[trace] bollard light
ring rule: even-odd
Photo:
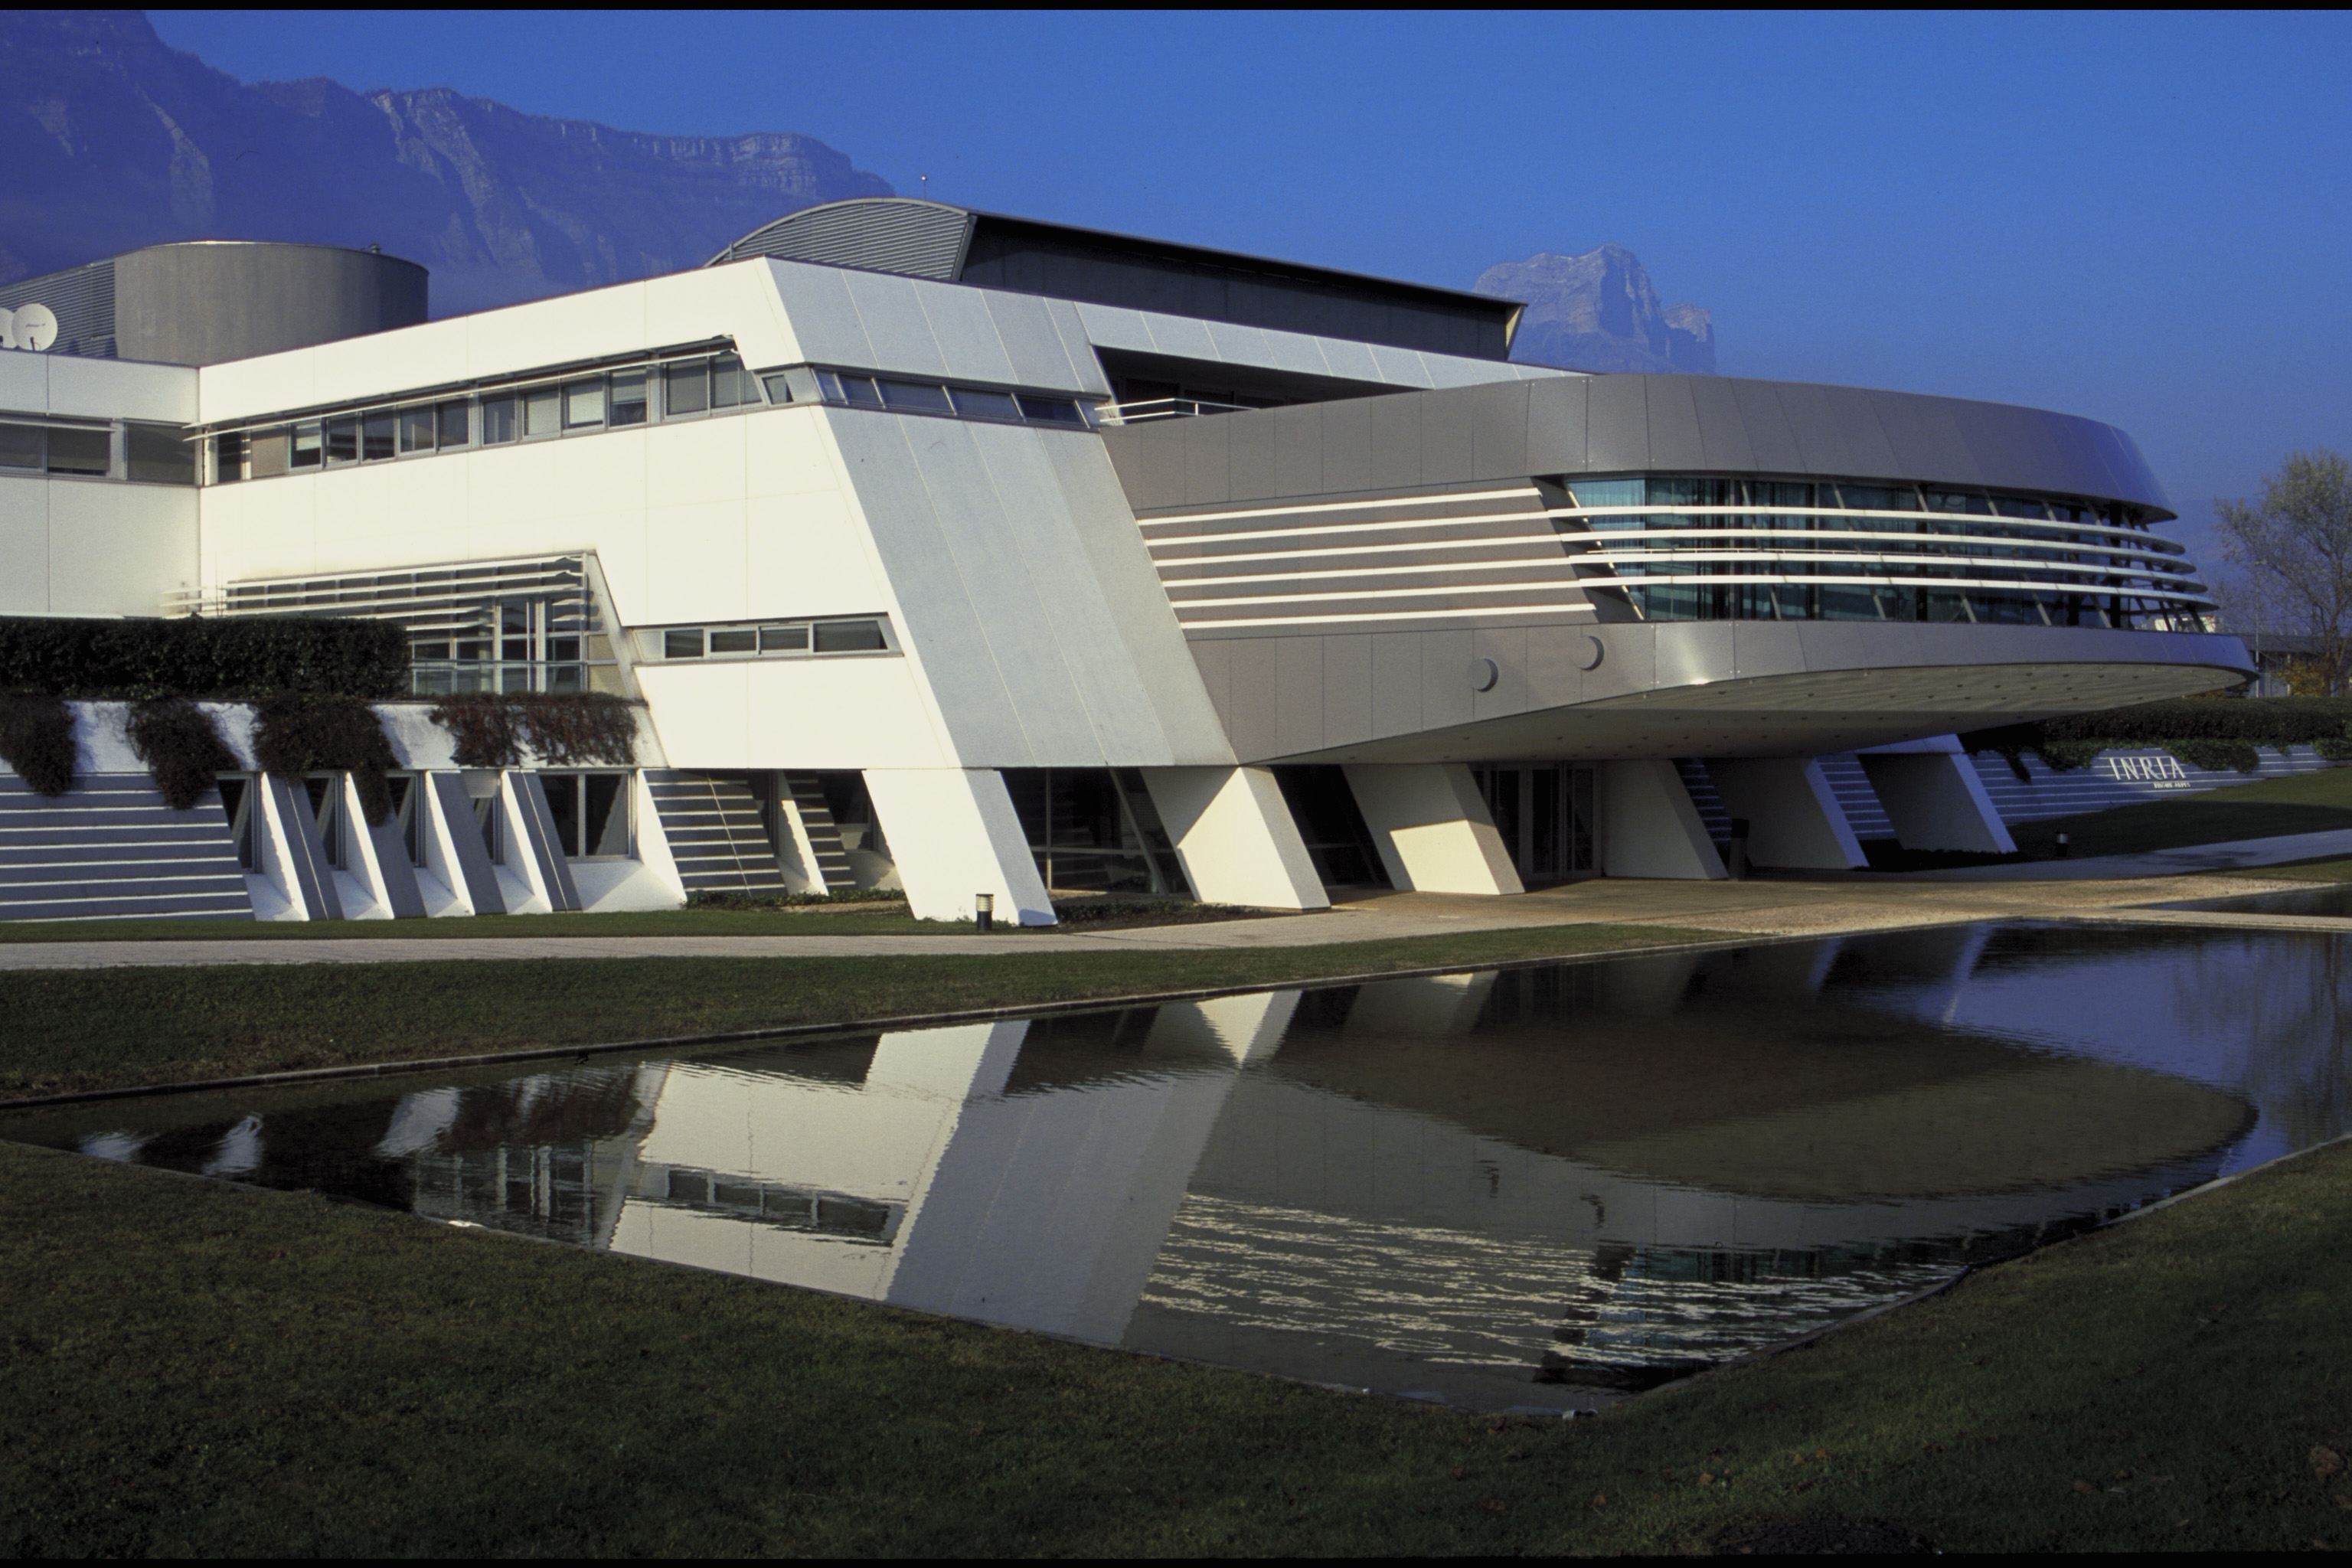
[[[979,932],[987,933],[992,931],[992,911],[993,897],[992,893],[982,892],[975,895],[974,902],[976,929]]]
[[[2064,858],[2070,856],[2070,837],[2065,831],[2060,831],[2055,836],[2055,858]]]

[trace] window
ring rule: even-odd
[[[398,416],[399,432],[399,449],[404,454],[434,450],[436,444],[436,426],[435,411],[429,405],[403,409]]]
[[[559,389],[552,384],[527,389],[522,395],[524,405],[524,434],[528,438],[558,434]]]
[[[830,372],[818,374],[820,386],[827,399],[866,406],[880,407],[883,402],[872,378],[851,374],[837,374]]]
[[[944,387],[935,384],[885,380],[878,383],[885,406],[896,410],[946,414],[954,412],[954,407]]]
[[[559,843],[568,858],[626,858],[630,852],[627,774],[619,773],[541,773],[540,780],[547,798]]]
[[[105,478],[111,469],[111,434],[110,430],[51,427],[47,432],[47,455],[46,470],[49,473]]]
[[[709,649],[711,654],[751,653],[759,651],[759,636],[757,631],[750,629],[711,631],[709,637]]]
[[[245,479],[244,466],[247,458],[247,438],[244,432],[223,434],[215,439],[214,482],[218,483],[236,483]]]
[[[1021,416],[1015,399],[1008,394],[956,387],[953,391],[954,412],[966,416],[1017,422]]]
[[[353,416],[327,420],[324,426],[326,462],[331,465],[356,461],[358,457],[358,421]]]
[[[0,424],[0,468],[39,470],[44,465],[44,432],[40,426],[29,425]]]
[[[787,376],[780,374],[772,374],[762,378],[769,402],[777,405],[788,404],[793,401]]]
[[[397,824],[410,863],[415,866],[426,866],[428,859],[428,813],[422,798],[423,791],[416,774],[391,773],[386,781],[393,809],[393,819]]]
[[[810,646],[809,627],[803,625],[761,628],[759,634],[759,650],[762,652],[806,652]]]
[[[176,426],[154,426],[132,423],[125,425],[125,479],[134,482],[193,485],[195,481],[195,446]]]
[[[664,369],[665,413],[671,416],[706,412],[709,406],[709,361],[697,360],[667,365]]]
[[[563,426],[567,430],[603,426],[604,422],[606,384],[603,377],[569,383],[563,388]]]
[[[690,629],[673,629],[664,633],[664,658],[701,658],[704,654],[703,632],[699,628]]]
[[[445,448],[464,447],[470,444],[470,409],[463,400],[441,403],[437,411],[437,438],[439,447]]]
[[[252,780],[247,775],[222,775],[217,782],[222,802],[241,868],[249,870],[255,868],[256,858]]]
[[[709,361],[711,387],[710,406],[714,408],[731,407],[759,402],[759,395],[754,379],[744,368],[740,360],[733,355],[720,355]]]
[[[368,414],[362,418],[362,457],[367,460],[389,459],[395,455],[394,429],[395,416],[391,410],[379,410]]]
[[[646,419],[646,374],[641,371],[614,374],[611,380],[611,407],[609,423],[615,428],[644,424]]]
[[[481,405],[482,422],[482,440],[484,444],[504,444],[517,440],[519,433],[517,401],[511,395],[483,398]]]
[[[310,774],[303,780],[317,832],[317,843],[327,865],[341,868],[345,866],[345,858],[341,824],[340,774]]]
[[[1084,419],[1075,402],[1067,399],[1043,397],[1021,395],[1017,401],[1024,417],[1032,422],[1084,426]]]
[[[870,620],[819,622],[814,627],[814,652],[830,653],[884,650],[887,646],[879,623]]]

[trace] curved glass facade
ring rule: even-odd
[[[2148,510],[2118,503],[1959,487],[1885,482],[1652,474],[1562,481],[1570,504],[1550,510],[1588,593],[1620,595],[1643,618],[1657,620],[1750,619],[1909,621],[2200,630],[2213,605],[2180,545],[2152,534]]]

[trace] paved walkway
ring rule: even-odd
[[[2352,834],[2323,834],[2145,856],[1983,868],[2021,875],[1984,878],[1938,873],[1864,879],[1771,875],[1738,882],[1594,880],[1510,898],[1383,891],[1351,897],[1333,910],[1297,916],[1090,932],[1070,929],[980,935],[527,936],[87,941],[0,943],[0,971],[222,964],[260,965],[543,959],[723,957],[751,958],[1125,952],[1308,946],[1581,923],[1667,926],[1739,935],[1826,935],[1986,919],[2054,918],[2263,929],[2345,931],[2347,922],[2318,917],[2147,910],[2147,904],[2311,887],[2305,882],[2237,875],[2222,885],[2204,875],[2116,875],[2118,864],[2201,870],[2307,858],[2352,849]]]

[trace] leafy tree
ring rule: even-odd
[[[2315,640],[2306,679],[2333,696],[2344,694],[2352,668],[2352,464],[2335,451],[2290,453],[2275,474],[2263,478],[2258,504],[2216,499],[2223,552],[2231,563],[2249,574],[2284,614],[2286,628]]]

